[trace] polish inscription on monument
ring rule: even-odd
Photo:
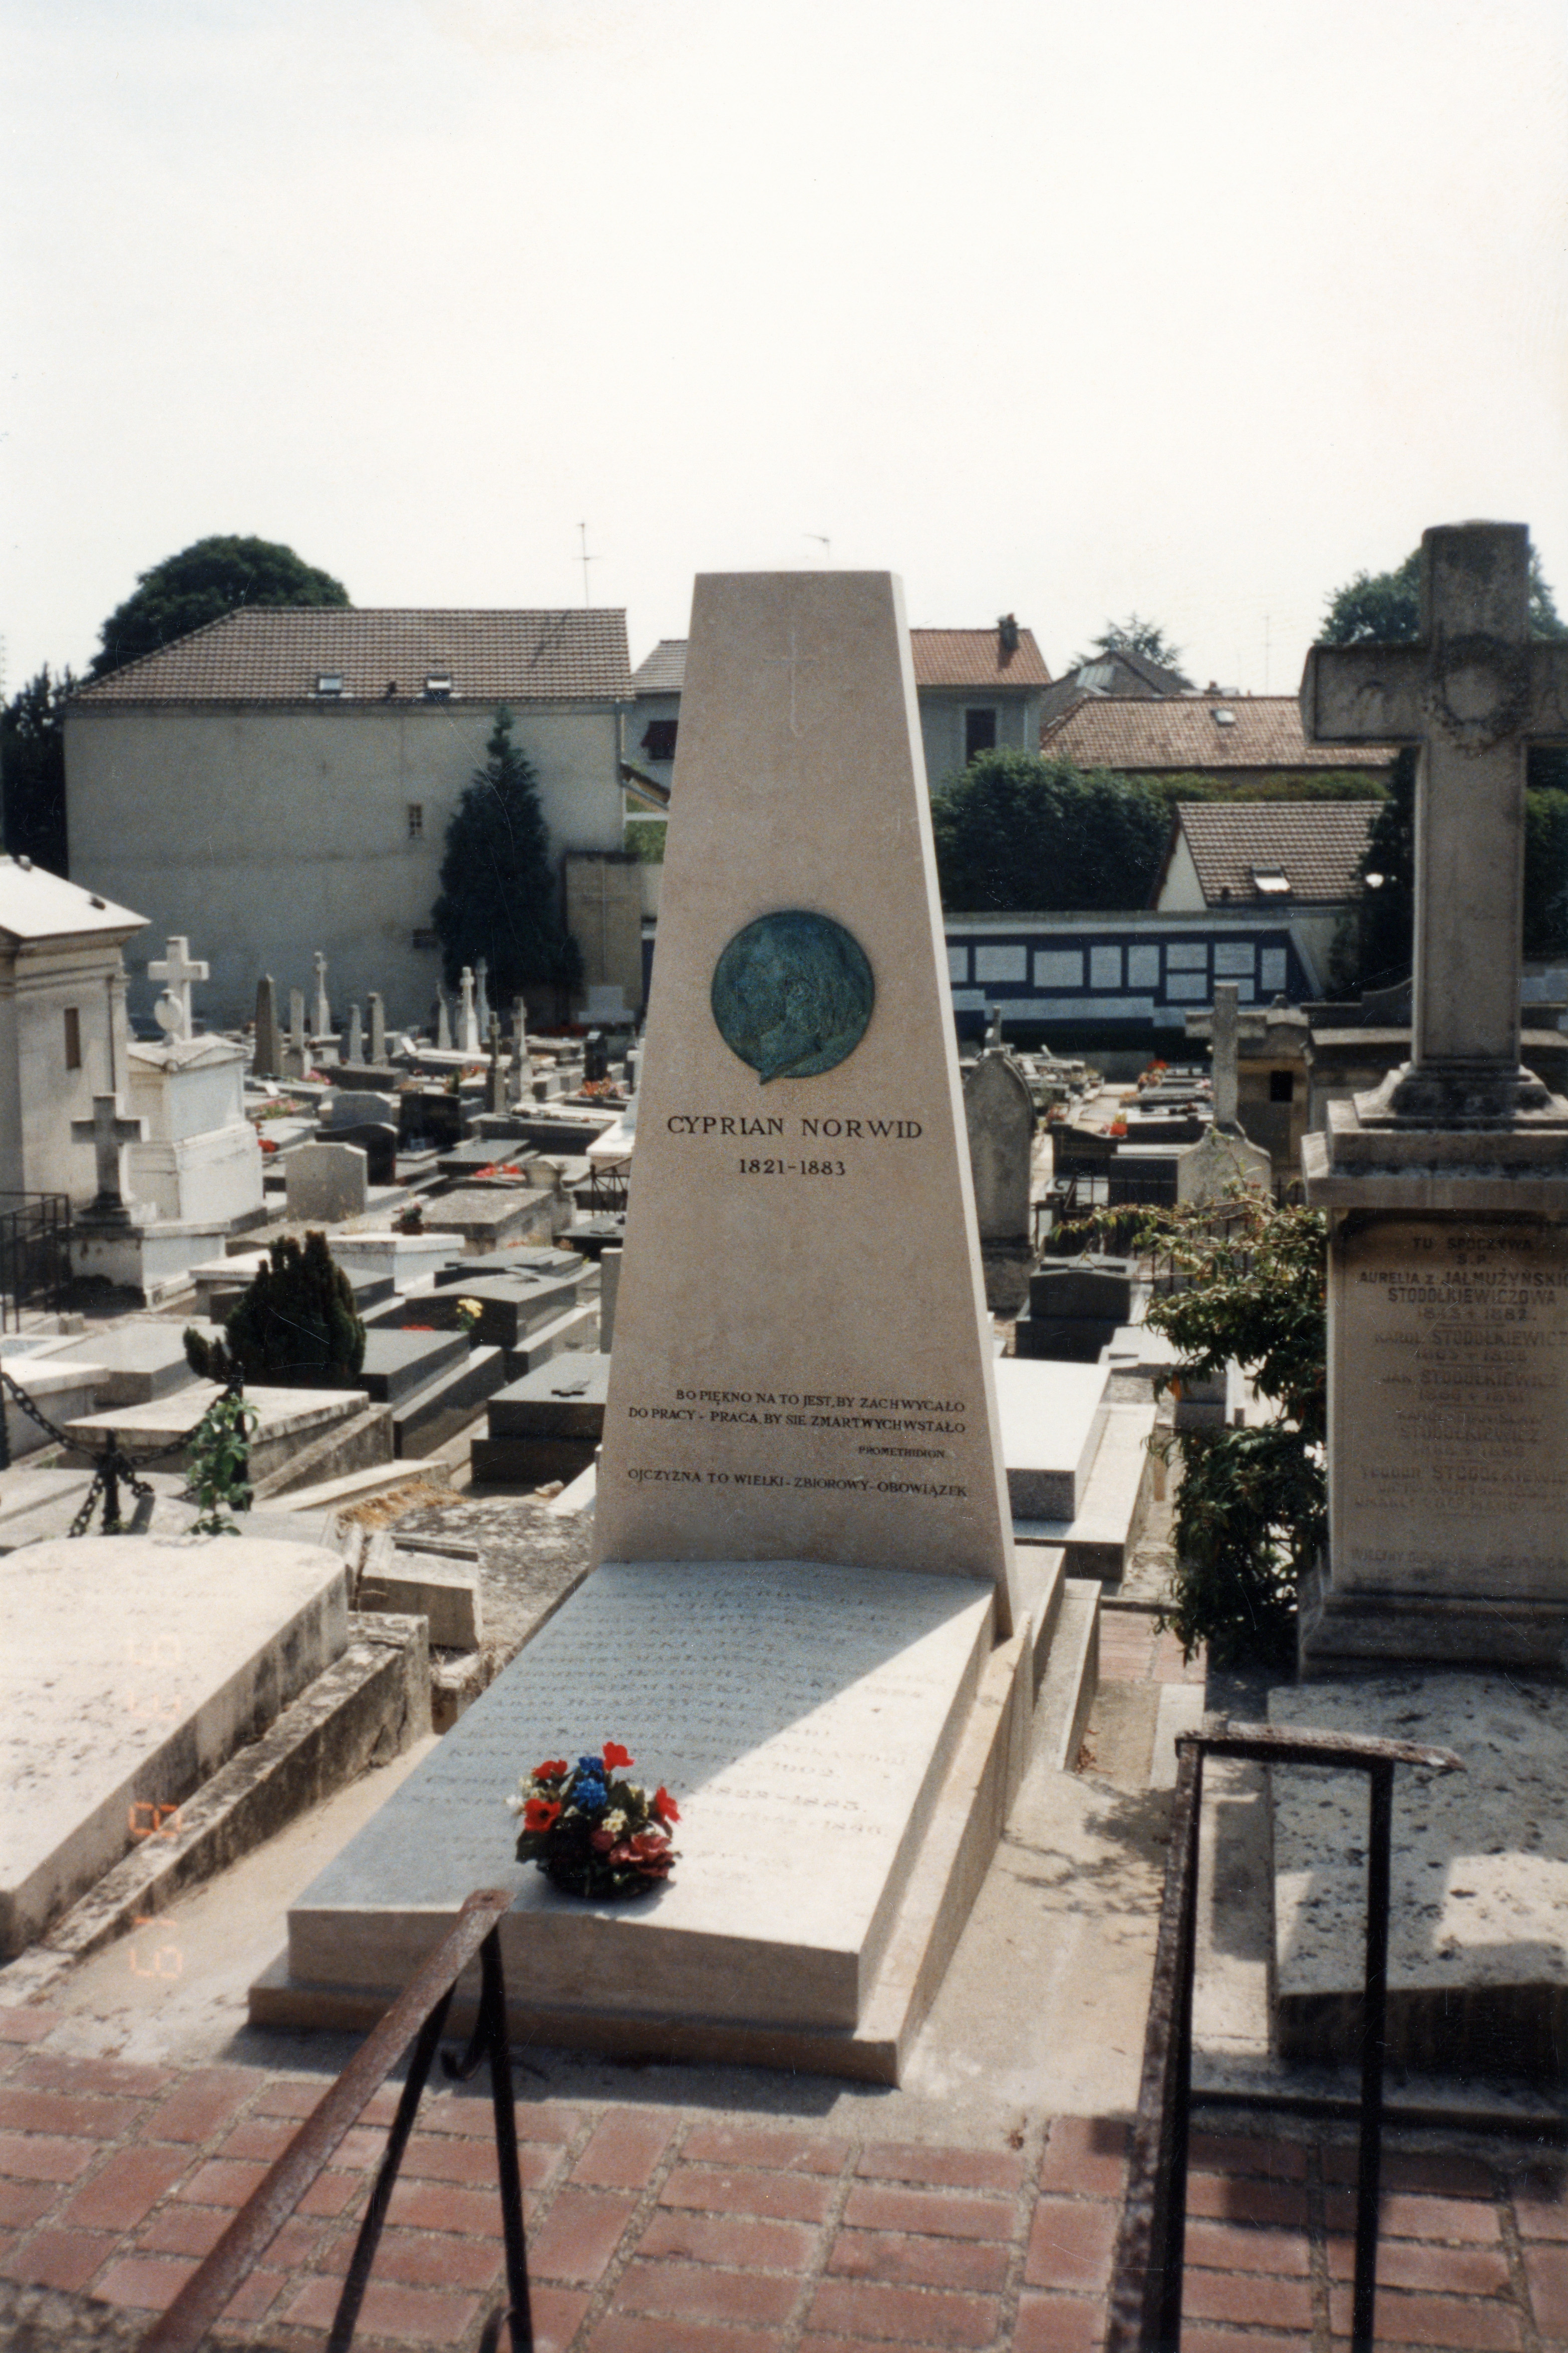
[[[1335,1584],[1445,1592],[1462,1579],[1466,1592],[1511,1598],[1561,1589],[1568,1574],[1568,1228],[1525,1218],[1465,1220],[1391,1217],[1347,1232],[1337,1249],[1332,1283],[1331,1448],[1336,1467],[1332,1553]]]

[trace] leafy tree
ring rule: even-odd
[[[1140,785],[1107,772],[1084,773],[1066,763],[1011,751],[994,751],[978,755],[960,776],[932,798],[932,818],[943,906],[970,911],[1133,908],[1146,904],[1167,837],[1168,823],[1161,800]]]
[[[1186,1430],[1180,1440],[1183,1471],[1174,1505],[1173,1598],[1160,1622],[1174,1630],[1187,1657],[1205,1642],[1214,1663],[1223,1667],[1245,1659],[1282,1667],[1293,1658],[1298,1585],[1326,1541],[1326,1217],[1321,1211],[1276,1207],[1262,1195],[1240,1190],[1220,1208],[1197,1204],[1147,1214],[1135,1244],[1165,1256],[1184,1287],[1152,1298],[1146,1319],[1183,1352],[1174,1379],[1218,1376],[1234,1359],[1277,1410],[1260,1427]]]
[[[1362,571],[1331,596],[1320,633],[1321,641],[1334,644],[1413,640],[1419,637],[1420,550],[1415,550],[1395,569],[1373,575]],[[1531,552],[1529,612],[1531,633],[1537,638],[1568,637],[1568,628],[1557,612],[1552,594],[1542,573],[1537,551]]]
[[[504,706],[498,709],[484,766],[475,772],[448,826],[432,922],[441,944],[447,985],[456,986],[462,967],[487,958],[491,1000],[508,1004],[531,987],[552,987],[559,996],[579,983],[583,970],[580,950],[565,928],[534,769],[511,740],[512,716]]]
[[[75,682],[69,669],[54,680],[47,665],[0,712],[0,783],[3,786],[4,843],[11,856],[25,856],[62,877],[68,871],[62,707]]]
[[[331,1257],[322,1233],[311,1231],[302,1245],[289,1236],[271,1246],[269,1256],[226,1319],[224,1338],[209,1343],[192,1328],[183,1335],[187,1360],[198,1377],[227,1382],[237,1370],[247,1382],[291,1387],[349,1386],[363,1365],[366,1330],[356,1311],[352,1285]]]
[[[90,675],[100,677],[241,607],[348,607],[349,594],[335,578],[307,564],[288,546],[254,537],[216,535],[202,539],[139,575],[136,590],[101,624],[101,648],[90,665]]]
[[[1182,649],[1169,643],[1161,626],[1142,618],[1134,612],[1121,624],[1109,620],[1104,630],[1091,641],[1094,650],[1102,655],[1121,651],[1133,653],[1171,671],[1189,690],[1194,682],[1180,670]],[[1075,657],[1075,667],[1081,667],[1093,659],[1093,654]]]

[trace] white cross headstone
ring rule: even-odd
[[[1417,642],[1312,648],[1300,691],[1304,733],[1311,743],[1420,745],[1416,804],[1412,1060],[1385,1088],[1383,1116],[1429,1128],[1494,1121],[1546,1106],[1548,1092],[1520,1069],[1520,973],[1523,934],[1522,860],[1526,756],[1530,742],[1568,742],[1568,641],[1531,640],[1529,632],[1530,538],[1525,525],[1474,523],[1429,529],[1422,538],[1421,638]]]
[[[121,1150],[130,1143],[142,1141],[145,1123],[140,1118],[121,1118],[114,1094],[94,1095],[92,1119],[71,1121],[72,1142],[90,1144],[95,1147],[97,1194],[87,1215],[93,1223],[129,1223],[121,1186]]]
[[[148,979],[165,982],[165,988],[154,1010],[160,1027],[173,1038],[193,1035],[192,983],[209,979],[211,968],[207,961],[189,957],[188,938],[178,936],[167,939],[165,957],[147,964]]]
[[[478,1054],[480,1050],[480,1039],[475,999],[475,976],[471,968],[464,966],[460,977],[461,1000],[460,1005],[458,1050],[465,1054]]]

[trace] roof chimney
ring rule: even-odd
[[[1019,649],[1019,627],[1014,615],[1007,614],[1000,617],[997,625],[1001,650],[1004,657],[1011,657]]]

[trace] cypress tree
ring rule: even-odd
[[[456,987],[462,968],[487,958],[491,998],[505,1004],[542,985],[564,992],[580,981],[583,959],[566,929],[533,767],[511,741],[512,715],[504,706],[498,709],[484,766],[476,771],[449,824],[432,922],[442,946],[444,976],[448,987]]]

